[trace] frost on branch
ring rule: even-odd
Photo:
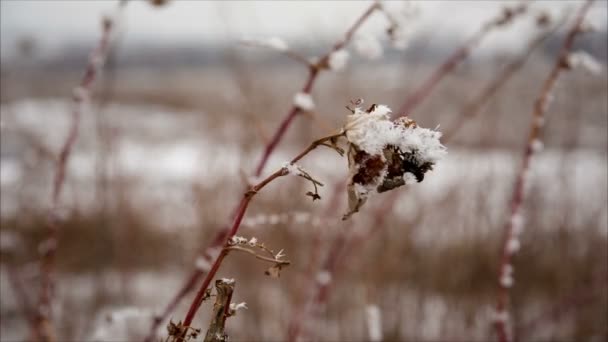
[[[348,158],[349,171],[348,188],[348,203],[349,209],[342,219],[347,219],[353,214],[357,212],[371,194],[376,192],[380,193],[391,190],[404,185],[422,181],[426,172],[432,169],[436,162],[446,155],[446,148],[440,143],[441,132],[419,127],[414,121],[406,117],[391,121],[388,117],[391,112],[390,108],[384,105],[372,105],[368,110],[362,110],[359,106],[363,101],[359,101],[354,109],[350,109],[352,114],[347,117],[347,121],[343,129],[349,143]]]

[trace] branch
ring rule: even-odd
[[[38,304],[36,322],[32,329],[33,336],[37,336],[43,341],[52,341],[56,340],[52,319],[52,301],[55,285],[54,276],[55,260],[58,242],[58,232],[60,228],[59,215],[59,201],[65,182],[67,171],[67,166],[74,145],[78,135],[80,119],[84,104],[89,100],[92,87],[107,57],[110,47],[111,36],[115,23],[113,18],[105,17],[102,22],[102,34],[96,47],[90,56],[83,76],[78,86],[74,90],[72,99],[73,103],[71,127],[57,159],[52,189],[51,202],[47,222],[47,237],[41,244],[41,258],[40,262],[41,282]],[[121,1],[117,9],[122,10],[126,2]]]
[[[529,181],[528,176],[532,159],[535,153],[540,149],[536,148],[541,144],[540,135],[545,118],[544,117],[547,110],[551,93],[562,71],[568,68],[568,56],[577,35],[582,32],[581,26],[593,0],[587,0],[580,8],[576,18],[563,43],[556,61],[548,77],[545,81],[537,98],[532,113],[532,121],[529,135],[523,157],[522,166],[518,173],[510,203],[511,212],[508,223],[505,229],[505,235],[502,248],[502,255],[499,267],[499,291],[496,309],[495,329],[500,342],[512,341],[514,338],[507,327],[509,319],[508,308],[511,287],[513,282],[513,273],[512,258],[519,248],[518,236],[523,226],[523,216],[522,209],[525,196],[525,190]]]

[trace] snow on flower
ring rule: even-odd
[[[349,52],[343,49],[341,49],[331,53],[328,58],[328,65],[331,70],[338,71],[344,69],[347,63],[350,56]]]
[[[603,67],[601,63],[594,57],[588,53],[584,51],[577,51],[569,54],[567,61],[569,66],[573,68],[577,68],[579,67],[586,71],[590,74],[596,76],[601,74]]]
[[[365,111],[358,107],[351,110],[352,114],[348,116],[343,130],[349,143],[348,159],[349,167],[348,199],[349,203],[349,211],[342,219],[347,219],[361,207],[372,193],[388,191],[400,186],[413,183],[414,178],[418,182],[422,182],[425,173],[433,168],[434,164],[445,156],[447,150],[440,142],[441,133],[437,131],[419,127],[414,121],[406,117],[402,117],[394,121],[388,119],[391,110],[388,106],[375,104]]]
[[[298,108],[305,111],[313,111],[315,108],[315,104],[313,99],[311,95],[307,93],[299,92],[294,95],[293,102],[293,104]]]
[[[379,40],[374,36],[370,34],[361,34],[356,37],[354,43],[354,47],[358,54],[365,58],[373,60],[373,59],[377,59],[382,56],[383,52],[383,48]]]

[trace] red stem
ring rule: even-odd
[[[511,215],[505,230],[505,236],[503,241],[502,254],[500,261],[499,288],[498,299],[496,309],[497,313],[502,314],[507,313],[510,294],[509,290],[510,286],[506,286],[500,280],[508,273],[511,266],[511,262],[514,252],[508,248],[508,244],[511,239],[515,238],[514,223],[514,219],[517,215],[521,215],[522,208],[525,197],[525,190],[528,180],[526,176],[529,170],[531,160],[535,152],[532,144],[539,138],[542,127],[541,123],[547,110],[549,97],[561,73],[567,65],[567,60],[569,52],[573,45],[576,35],[581,32],[580,28],[586,14],[594,0],[588,0],[583,4],[579,10],[575,21],[568,33],[561,48],[557,59],[548,77],[545,81],[533,108],[531,128],[524,153],[521,170],[519,170],[513,191],[510,207]],[[507,323],[505,319],[498,319],[495,324],[496,333],[500,342],[507,342],[512,340],[507,327]]]
[[[62,147],[57,160],[51,198],[51,207],[48,214],[47,225],[47,238],[42,243],[47,247],[41,256],[40,264],[41,282],[36,321],[32,329],[33,336],[37,336],[44,341],[51,341],[55,339],[51,314],[52,310],[52,299],[55,285],[54,276],[55,261],[58,242],[58,234],[60,226],[58,213],[60,196],[62,192],[67,174],[67,165],[74,145],[78,135],[82,104],[87,101],[93,84],[107,56],[110,45],[110,38],[114,23],[111,18],[104,18],[102,34],[98,44],[89,59],[83,76],[78,87],[74,89],[73,100],[72,120],[68,135]],[[120,3],[119,8],[123,7],[124,3]]]

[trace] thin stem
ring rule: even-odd
[[[519,232],[517,230],[522,226],[522,209],[525,196],[525,190],[529,181],[528,177],[531,161],[536,151],[534,147],[535,143],[540,141],[540,135],[550,95],[562,71],[566,68],[568,55],[573,45],[575,37],[581,32],[581,25],[593,1],[587,0],[580,8],[576,18],[563,43],[556,61],[550,73],[545,81],[537,98],[532,113],[532,122],[524,154],[521,168],[518,173],[510,203],[510,216],[505,231],[499,269],[499,291],[496,309],[498,318],[495,323],[496,332],[500,342],[505,342],[513,340],[508,328],[508,310],[511,282],[503,281],[507,277],[512,277],[512,266],[511,261],[517,249],[511,248],[513,240],[517,241]]]
[[[110,42],[111,34],[115,24],[113,18],[105,17],[102,22],[102,34],[96,47],[89,58],[84,74],[72,97],[73,105],[71,123],[67,137],[62,146],[56,163],[51,196],[51,205],[47,220],[47,237],[42,243],[43,249],[40,262],[41,282],[37,311],[36,324],[32,327],[34,336],[38,336],[42,341],[52,341],[56,339],[52,318],[52,302],[55,284],[54,277],[56,253],[58,246],[60,224],[59,216],[60,198],[64,185],[67,173],[67,166],[75,143],[78,136],[80,119],[84,103],[89,100],[91,89],[108,55],[110,48]],[[127,2],[120,2],[118,8],[122,9]]]
[[[291,262],[287,260],[278,260],[274,258],[271,258],[260,255],[249,249],[241,247],[242,246],[228,246],[230,247],[225,247],[225,250],[230,251],[238,251],[248,253],[261,260],[264,261],[272,263],[279,263],[285,265],[289,265]]]

